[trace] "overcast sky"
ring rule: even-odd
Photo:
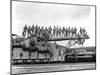
[[[55,4],[38,3],[26,2],[19,2],[13,1],[12,4],[12,33],[16,34],[21,35],[22,30],[25,24],[30,25],[30,26],[34,24],[35,25],[45,26],[49,27],[47,26],[52,26],[57,25],[63,27],[61,26],[70,27],[68,26],[73,27],[77,27],[79,29],[81,27],[85,27],[90,37],[90,39],[85,42],[84,46],[95,46],[95,8],[92,6],[83,6],[71,5]],[[66,44],[66,40],[65,42],[58,42],[59,44],[64,45]]]

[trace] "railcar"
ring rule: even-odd
[[[11,52],[12,56],[11,54],[12,60],[12,64],[38,64],[39,62],[39,64],[43,63],[41,64],[50,63],[64,63],[75,62],[73,63],[78,62],[95,62],[96,60],[96,58],[95,47],[89,48],[90,47],[86,48],[67,48],[62,46],[62,47],[56,44],[51,43],[47,42],[48,41],[44,39],[46,38],[41,37],[37,37],[35,36],[30,38],[24,39],[17,39],[17,41],[16,43],[14,39],[12,39],[12,50]]]

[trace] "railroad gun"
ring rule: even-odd
[[[81,34],[77,34],[74,36],[65,37],[59,38],[49,37],[49,36],[45,34],[46,35],[31,35],[26,38],[22,37],[17,36],[19,35],[13,34],[12,35],[12,52],[11,50],[12,54],[11,52],[12,62],[14,64],[18,64],[18,63],[20,64],[31,63],[35,64],[33,63],[43,63],[41,64],[46,63],[61,62],[66,62],[66,61],[68,62],[73,60],[68,60],[71,59],[73,57],[74,57],[73,61],[75,59],[76,60],[75,56],[76,58],[76,54],[78,59],[79,48],[78,50],[77,48],[78,52],[77,50],[76,53],[71,51],[75,49],[71,49],[70,47],[75,45],[76,44],[81,45],[83,48],[83,45],[85,41],[85,39],[89,39],[89,37],[90,36]],[[60,41],[68,41],[67,46],[66,44],[66,48],[65,46],[61,46],[55,43],[51,43],[51,41],[55,41],[53,42]],[[82,55],[84,56],[83,59],[85,56],[85,54]]]

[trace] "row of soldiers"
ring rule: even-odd
[[[29,36],[33,35],[37,36],[42,35],[44,34],[49,36],[50,37],[62,37],[75,36],[77,34],[77,30],[76,27],[72,28],[68,27],[70,28],[65,27],[61,27],[63,28],[56,26],[53,27],[53,29],[50,25],[47,29],[47,27],[42,27],[44,26],[41,27],[37,25],[36,26],[34,25],[31,26],[33,27],[25,25],[23,29],[22,35],[24,36],[22,37],[26,37],[26,35]],[[80,28],[80,31],[78,32],[82,33],[86,33],[86,32],[85,28]]]

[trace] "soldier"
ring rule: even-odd
[[[45,33],[48,33],[48,30],[46,26],[45,29]]]
[[[48,31],[47,27],[46,26],[45,29],[44,29],[42,34],[45,39],[46,42],[48,38],[49,38]]]
[[[56,32],[56,27],[54,25],[53,32],[53,36],[55,36]]]
[[[81,37],[83,37],[83,30],[80,26],[79,35]]]
[[[74,28],[72,26],[71,33],[71,37],[73,37],[74,32]]]
[[[68,35],[70,38],[70,34],[71,30],[69,26],[68,31]]]
[[[31,27],[29,25],[28,32],[28,36],[32,35],[31,34]]]
[[[75,26],[74,30],[75,34],[77,34],[77,30]]]
[[[56,30],[56,38],[59,34],[59,30],[57,29],[59,29],[57,25]]]
[[[77,33],[77,31],[76,27],[74,27],[73,32],[73,34],[74,38]]]
[[[59,29],[59,35],[61,38],[61,26]]]
[[[27,25],[25,25],[23,29],[22,35],[23,35],[24,38],[26,35],[27,29],[28,31]]]
[[[26,24],[23,30],[25,31],[23,32],[26,32],[28,28]]]
[[[51,26],[49,26],[48,31],[50,38],[52,35],[52,30]]]
[[[38,25],[36,25],[35,30],[35,34],[37,37],[38,29]]]
[[[65,27],[63,27],[62,30],[62,36],[64,36],[65,32]]]
[[[43,27],[43,25],[40,29],[40,33],[42,33]]]
[[[87,33],[86,32],[85,28],[82,29],[83,33]]]
[[[86,37],[88,37],[87,33],[84,27],[83,30],[83,35]]]
[[[57,27],[55,25],[55,37],[57,33]]]
[[[80,28],[80,33],[84,32],[83,31],[81,27]]]
[[[68,35],[68,31],[67,26],[65,30],[66,36],[67,38]]]
[[[57,25],[56,30],[56,37],[58,37],[59,33],[59,27]]]
[[[31,28],[32,33],[34,33],[34,28],[35,30],[34,24]]]
[[[40,31],[42,35],[44,32],[44,27],[42,25],[42,29],[41,27]]]
[[[24,38],[26,35],[26,34],[23,30],[22,35]]]
[[[62,32],[63,34],[61,35],[65,37],[65,27],[63,27]]]
[[[39,25],[37,35],[41,36],[40,35],[40,27]]]

